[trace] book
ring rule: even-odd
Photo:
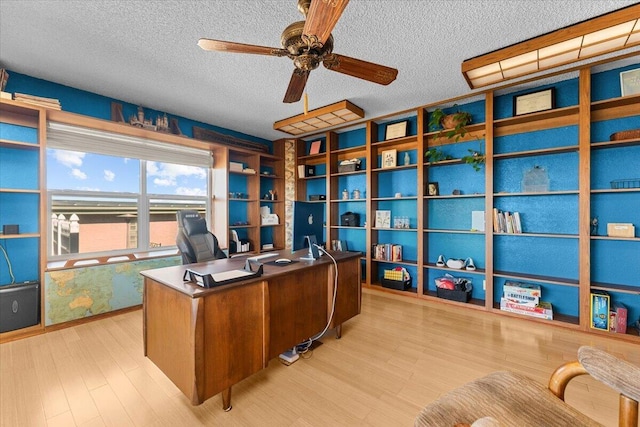
[[[553,309],[551,303],[540,300],[539,304],[534,307],[517,303],[509,300],[503,297],[500,302],[500,309],[504,311],[549,320],[553,320]]]
[[[402,245],[394,244],[391,249],[391,261],[402,261]]]
[[[320,153],[321,145],[322,141],[321,140],[318,140],[311,142],[309,154],[311,155]]]
[[[541,289],[539,285],[531,284],[527,283],[510,281],[506,281],[503,286],[503,293],[506,294],[512,295],[515,297],[519,296],[525,299],[529,300],[529,297],[541,297]]]
[[[613,327],[613,332],[619,333],[626,334],[627,331],[628,313],[627,307],[623,304],[618,302],[613,302],[611,305],[611,309],[614,314],[615,312],[615,324]]]
[[[591,292],[590,299],[590,328],[609,331],[610,297],[605,291],[595,290]]]

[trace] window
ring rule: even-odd
[[[176,212],[181,209],[195,209],[205,216],[208,209],[209,152],[78,128],[50,123],[47,157],[47,181],[50,242],[49,259],[58,259],[159,250],[174,247],[177,231]]]

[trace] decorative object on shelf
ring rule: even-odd
[[[513,116],[515,116],[548,110],[555,108],[555,88],[550,88],[543,90],[514,96],[513,101]]]
[[[621,94],[623,96],[633,95],[636,94],[640,94],[640,68],[631,70],[620,72]]]
[[[391,211],[389,210],[376,210],[375,213],[375,228],[391,228]]]
[[[606,331],[609,331],[610,296],[607,292],[598,290],[593,290],[590,295],[590,327],[594,329],[598,329]]]
[[[410,156],[408,150],[404,155],[404,165],[406,166],[410,165]]]
[[[277,195],[275,190],[269,190],[269,194],[270,200],[274,200],[273,201],[277,200]]]
[[[477,211],[475,210],[471,212],[471,231],[484,232],[485,230],[485,211]]]
[[[384,168],[391,168],[396,167],[397,161],[397,151],[396,149],[393,149],[389,150],[385,150],[381,152],[381,167]]]
[[[311,142],[309,154],[312,155],[319,154],[321,149],[321,145],[322,141],[321,140],[317,140],[312,142]]]
[[[465,267],[465,261],[461,259],[457,259],[451,258],[446,260],[446,265],[448,268],[457,269],[461,269]]]
[[[630,223],[607,223],[607,235],[611,237],[618,237],[633,238],[635,235],[635,226]]]
[[[427,189],[426,193],[430,196],[435,196],[439,195],[439,186],[438,182],[429,182],[427,185]]]
[[[342,194],[342,200],[349,200],[349,193],[347,189],[343,189]]]
[[[461,195],[462,193],[462,191],[458,189],[454,189],[452,192],[452,195]]]
[[[359,199],[361,198],[361,194],[359,189],[354,189],[353,192],[352,198],[355,199]]]
[[[545,192],[549,191],[549,180],[548,175],[546,170],[540,166],[537,165],[532,168],[524,172],[523,176],[522,185],[522,191],[526,193],[527,192]]]
[[[635,139],[640,138],[640,129],[636,129],[632,130],[629,130],[616,132],[610,135],[610,141],[616,141],[630,139]]]
[[[468,164],[471,164],[475,171],[481,171],[481,165],[485,164],[486,158],[485,154],[480,153],[481,152],[469,149],[468,151],[470,154],[462,157],[463,161]]]
[[[436,266],[443,267],[446,265],[446,261],[443,255],[439,255],[436,262]]]
[[[444,153],[444,152],[439,149],[435,148],[431,148],[425,152],[425,157],[429,163],[432,163],[445,160],[451,160],[452,156]]]
[[[599,222],[598,217],[593,217],[590,221],[590,235],[594,236],[598,235],[598,228]]]
[[[402,193],[398,192],[396,192],[394,196],[396,198],[402,198]]]
[[[393,228],[398,229],[410,229],[410,221],[409,217],[405,216],[394,216],[394,223]]]
[[[624,179],[614,180],[610,182],[612,190],[613,189],[623,189],[640,188],[640,178],[636,178],[634,179]]]
[[[455,113],[447,114],[442,109],[438,108],[430,113],[430,117],[428,127],[430,131],[440,130],[434,137],[435,139],[445,137],[454,141],[457,142],[467,134],[466,126],[472,122],[472,116],[470,113],[458,110]],[[453,107],[458,107],[455,103]]]
[[[355,159],[345,160],[341,161],[338,165],[338,171],[339,173],[350,172],[354,172],[360,170],[361,170],[361,160],[357,158],[353,158]]]
[[[385,129],[385,140],[395,139],[407,136],[407,127],[408,121],[403,121],[398,123],[388,124]]]
[[[465,261],[465,269],[471,271],[476,270],[476,267],[472,258],[470,257],[468,257]]]

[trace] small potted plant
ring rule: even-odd
[[[481,153],[481,152],[469,149],[470,154],[462,157],[463,161],[468,164],[471,164],[475,171],[481,171],[481,165],[485,163],[486,155]]]
[[[428,162],[431,163],[437,162],[445,160],[451,160],[452,156],[444,153],[442,150],[435,148],[431,148],[425,152],[425,157]]]
[[[446,114],[442,109],[438,108],[430,113],[429,130],[434,131],[439,130],[439,133],[435,136],[436,138],[445,137],[449,139],[453,139],[456,143],[461,138],[465,136],[467,132],[466,125],[470,124],[472,120],[472,117],[470,113],[458,110],[454,113],[450,114]]]

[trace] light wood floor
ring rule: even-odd
[[[568,360],[574,360],[579,345],[595,345],[640,366],[640,348],[635,344],[432,302],[412,301],[387,294],[364,290],[362,314],[344,324],[342,340],[327,336],[311,356],[288,367],[272,359],[268,368],[233,387],[231,412],[223,413],[219,394],[198,407],[192,406],[176,387],[148,360],[143,357],[141,310],[33,337],[0,345],[0,425],[5,426],[222,426],[411,426],[415,416],[423,406],[448,390],[495,370],[508,369],[522,372],[545,384],[554,368]],[[606,426],[617,425],[617,395],[588,377],[574,379],[567,392],[567,401]]]

